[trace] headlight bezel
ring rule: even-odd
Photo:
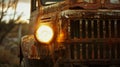
[[[50,23],[39,23],[41,24],[37,25],[34,35],[36,40],[37,40],[37,42],[44,44],[49,44],[54,41],[55,35],[54,26]],[[47,26],[51,28],[53,32],[53,35],[50,41],[48,42],[43,42],[39,41],[39,40],[36,35],[37,33],[37,31],[40,26]]]

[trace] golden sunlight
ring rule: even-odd
[[[17,5],[16,12],[14,11],[16,10],[12,8],[12,7],[8,9],[8,12],[7,10],[6,14],[2,20],[2,21],[6,21],[7,24],[9,20],[14,18],[15,19],[19,18],[17,17],[21,15],[21,17],[19,21],[15,23],[21,23],[21,22],[25,23],[29,23],[30,15],[30,0],[27,0],[27,2],[22,1],[24,0],[19,0],[18,4]],[[14,14],[14,12],[15,13],[15,17]],[[1,7],[0,9],[1,11]]]
[[[29,23],[30,15],[30,3],[19,2],[17,6],[17,13],[16,17],[18,17],[21,13],[22,15],[22,16],[20,20],[25,22],[28,23]]]
[[[65,36],[66,37],[64,32],[62,32],[64,31],[60,32],[59,36],[58,34],[57,42],[63,42],[65,40]]]
[[[2,20],[2,21],[6,21],[6,23],[11,19],[13,19],[14,15],[14,9],[11,7],[10,7],[5,14],[5,15]],[[4,8],[5,11],[7,8]]]

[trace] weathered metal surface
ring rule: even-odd
[[[113,9],[111,10],[120,9],[120,3],[114,4],[115,3],[110,3],[110,0],[109,1],[107,0],[98,0],[91,2],[86,2],[83,0],[81,1],[77,0],[73,1],[75,0],[68,0],[55,4],[51,5],[42,7],[40,9],[40,14],[46,14],[56,12],[60,12],[67,9],[74,9],[72,10],[77,9],[86,9],[84,10],[88,9],[86,10],[93,9],[91,10],[95,9],[93,10],[100,9],[106,9],[110,10]]]
[[[42,45],[36,41],[34,35],[27,35],[23,37],[22,36],[21,44],[23,55],[25,58],[34,59],[43,59],[48,56],[49,56],[50,52],[49,54],[50,50],[49,52],[49,47],[44,45]]]
[[[22,52],[24,57],[27,58],[36,59],[40,59],[38,56],[37,46],[36,48],[35,44],[35,40],[33,35],[27,35],[23,37],[22,36],[21,42]]]
[[[65,31],[65,32],[70,34],[66,36],[68,37],[64,41],[60,42],[65,45],[63,46],[66,46],[66,49],[64,51],[66,52],[64,55],[68,58],[66,59],[63,57],[60,62],[66,63],[63,61],[66,61],[68,63],[77,63],[81,62],[82,63],[87,63],[88,61],[88,64],[93,62],[95,64],[99,63],[104,62],[104,64],[115,64],[114,62],[116,62],[116,64],[119,64],[120,59],[119,55],[120,55],[119,47],[120,49],[120,39],[119,34],[120,36],[119,30],[120,32],[119,25],[120,25],[119,22],[120,21],[119,19],[120,17],[118,17],[119,15],[119,10],[115,11],[103,10],[94,11],[90,10],[90,11],[85,10],[85,11],[83,10],[83,14],[86,14],[91,11],[93,13],[89,18],[89,15],[88,14],[85,18],[82,14],[81,16],[82,12],[82,11],[78,10],[68,10],[62,13],[61,14],[61,18],[69,20],[68,22],[64,23],[62,22],[61,26],[63,23],[62,29],[67,28]],[[69,25],[68,27],[64,26],[64,24]],[[111,15],[111,17],[105,17],[108,16]],[[65,55],[67,52],[69,54],[67,55]],[[114,18],[112,17],[113,15],[114,17]],[[118,14],[114,14],[117,13],[118,13]],[[66,16],[67,14],[67,18]],[[97,14],[97,18],[96,16]],[[77,19],[76,17],[77,15]],[[101,15],[98,15],[99,14]],[[104,16],[101,16],[102,15]]]
[[[79,18],[79,19],[82,18],[90,18],[88,19],[92,18],[96,19],[94,18],[107,18],[105,19],[113,18],[111,19],[116,18],[120,18],[120,10],[111,10],[103,9],[99,9],[97,10],[68,10],[62,11],[60,15],[61,15],[61,19],[63,17],[64,18],[68,18],[66,19],[72,18],[70,19]]]
[[[120,64],[120,50],[119,52],[120,46],[120,27],[119,29],[120,23],[120,3],[115,4],[111,3],[110,4],[110,0],[90,0],[90,2],[86,2],[83,0],[67,0],[51,5],[45,6],[41,6],[39,10],[39,15],[37,21],[38,23],[43,22],[41,23],[53,22],[50,24],[55,25],[56,25],[56,28],[54,29],[56,33],[55,38],[52,42],[51,48],[47,47],[49,46],[41,45],[43,43],[38,43],[34,38],[34,36],[26,36],[22,38],[22,47],[23,53],[25,57],[33,57],[30,55],[34,55],[32,56],[36,57],[40,56],[40,58],[44,58],[42,56],[46,57],[50,54],[55,63],[61,63],[65,64],[68,63],[72,64],[70,65],[71,67],[74,63],[81,64],[79,63],[87,64],[91,63],[98,64],[96,63],[105,64]],[[62,31],[64,31],[64,34],[65,36],[62,41],[58,42],[57,42],[56,38],[57,39],[61,32]],[[32,58],[35,59],[37,59],[36,58]]]
[[[120,42],[120,39],[118,38],[74,38],[76,39],[71,39],[65,40],[62,42],[60,43],[73,43],[77,42],[78,43],[97,43],[95,42],[99,43],[103,42],[104,43],[113,43]]]

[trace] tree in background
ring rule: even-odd
[[[19,45],[21,36],[21,32],[22,30],[22,35],[23,35],[27,34],[29,30],[28,29],[29,25],[24,23],[26,23],[26,21],[24,21],[21,19],[23,14],[21,13],[19,16],[18,14],[17,10],[16,12],[18,1],[19,0],[0,0],[0,54],[1,52],[0,57],[0,67],[17,67],[19,66],[19,58],[18,56],[22,57],[20,55],[19,48],[20,50]],[[5,20],[4,17],[5,19],[7,15],[9,19]],[[18,65],[16,66],[13,65]],[[7,66],[6,65],[7,63]]]
[[[16,16],[16,7],[17,7],[18,0],[0,0],[0,44],[2,44],[2,43],[4,39],[8,34],[15,27],[16,24],[15,22],[19,21],[19,19],[20,19],[22,14],[21,15],[17,17],[17,20],[15,16]],[[7,21],[3,19],[8,15],[11,17],[10,19],[7,19]],[[12,10],[12,12],[8,10]],[[12,14],[10,14],[11,12]],[[8,12],[9,12],[9,13]],[[7,22],[8,21],[8,22]]]

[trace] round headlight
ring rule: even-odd
[[[52,39],[54,34],[53,30],[50,26],[46,25],[42,25],[36,30],[36,34],[35,34],[38,41],[39,41],[43,43],[49,43]]]

